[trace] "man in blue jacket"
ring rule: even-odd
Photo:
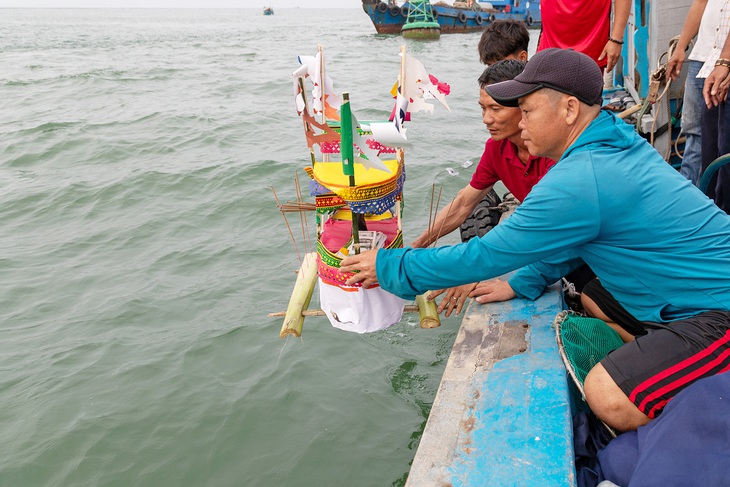
[[[601,108],[602,76],[594,61],[572,50],[548,49],[535,54],[523,72],[513,80],[491,85],[486,90],[495,100],[507,106],[519,106],[523,112],[520,127],[530,153],[558,161],[528,195],[515,213],[485,236],[459,245],[427,249],[376,250],[344,259],[341,271],[357,273],[347,283],[378,284],[387,290],[408,300],[426,291],[492,278],[521,267],[513,287],[524,291],[523,297],[536,297],[550,283],[585,261],[598,277],[599,300],[586,302],[595,305],[595,314],[606,317],[637,338],[607,356],[586,378],[585,389],[588,403],[599,418],[618,430],[631,430],[651,420],[674,395],[697,379],[730,370],[730,217],[667,164],[659,154],[627,124]]]

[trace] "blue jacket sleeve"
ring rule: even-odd
[[[384,289],[405,299],[414,299],[415,295],[434,289],[440,289],[496,277],[508,272],[539,261],[576,247],[595,238],[599,228],[598,201],[594,174],[588,157],[582,164],[563,169],[559,163],[536,185],[516,212],[484,236],[458,245],[426,249],[409,249],[379,250],[376,262],[376,270],[379,283]]]
[[[540,296],[547,286],[557,281],[585,263],[571,251],[566,251],[557,255],[524,267],[516,271],[508,280],[509,284],[518,297],[534,300]]]

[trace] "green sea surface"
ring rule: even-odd
[[[452,90],[447,99],[451,112],[438,105],[432,115],[417,112],[408,126],[404,223],[405,242],[411,242],[428,224],[433,187],[443,208],[469,180],[488,136],[480,117],[477,79],[482,70],[476,50],[479,34],[448,35],[430,43],[377,34],[365,13],[358,9],[323,10],[276,9],[276,16],[263,16],[261,10],[4,10],[0,20],[0,486],[403,486],[461,319],[444,319],[440,328],[422,331],[413,313],[385,331],[360,336],[332,328],[325,318],[307,318],[302,338],[279,339],[281,320],[267,315],[286,308],[299,264],[296,251],[270,188],[284,201],[295,200],[294,173],[305,187],[308,148],[294,106],[291,73],[298,67],[297,55],[314,55],[318,43],[324,47],[327,69],[338,92],[347,91],[359,119],[387,118],[394,103],[389,93],[398,73],[401,44]],[[301,234],[299,219],[287,216],[296,236]],[[454,234],[441,243],[458,242]]]

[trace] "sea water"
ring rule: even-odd
[[[327,71],[339,92],[349,91],[353,109],[360,119],[386,119],[394,103],[389,93],[399,71],[399,52],[402,44],[440,80],[450,84],[449,111],[437,105],[433,114],[416,113],[408,126],[404,223],[406,243],[425,229],[439,193],[441,208],[468,182],[487,135],[480,116],[477,79],[481,71],[476,48],[480,34],[448,35],[430,43],[377,34],[365,13],[358,9],[324,10],[276,9],[276,15],[264,17],[260,10],[0,10],[0,482],[1,486],[403,486],[461,319],[444,319],[440,328],[422,331],[413,313],[386,331],[361,336],[332,328],[325,318],[307,318],[302,339],[278,337],[282,319],[267,314],[286,309],[299,263],[297,254],[306,251],[298,216],[286,215],[298,243],[295,247],[274,199],[272,187],[282,202],[295,200],[295,173],[304,187],[308,152],[300,121],[294,110],[291,74],[297,66],[297,55],[313,55],[318,44],[324,47]],[[458,242],[456,234],[440,243]]]

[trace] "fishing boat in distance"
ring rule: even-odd
[[[268,6],[270,7],[264,7],[263,11],[263,15],[274,15],[274,11],[272,7]]]
[[[451,5],[443,1],[439,1],[430,5],[434,20],[439,23],[441,33],[464,33],[480,31],[485,28],[493,21],[499,19],[503,20],[511,19],[524,21],[531,28],[539,28],[541,24],[540,0],[527,1],[515,0],[495,0],[491,2],[477,2],[472,0],[462,2],[456,1]],[[400,34],[404,25],[415,6],[408,1],[400,5],[394,0],[362,0],[363,10],[369,15],[377,32],[381,34]],[[415,4],[424,2],[412,2]]]

